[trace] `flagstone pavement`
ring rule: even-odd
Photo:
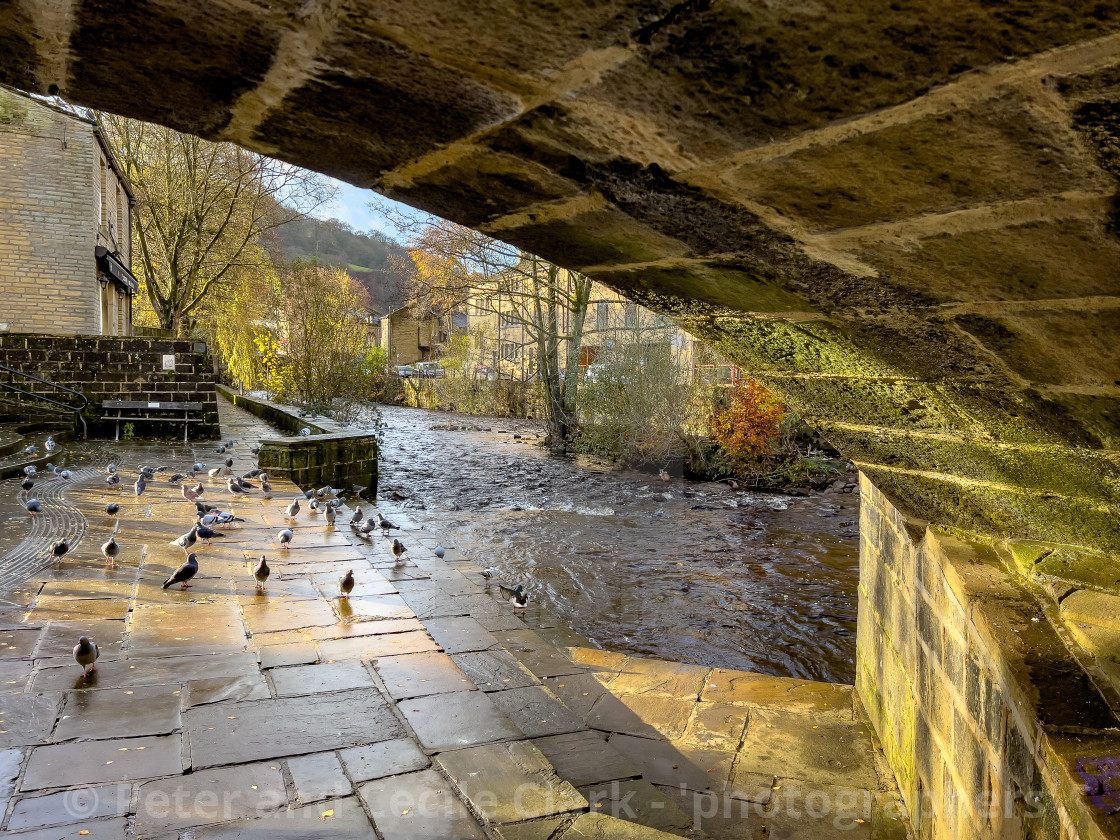
[[[597,649],[536,603],[519,616],[492,591],[477,565],[451,547],[438,559],[432,533],[416,528],[402,511],[380,508],[402,527],[406,562],[397,565],[383,536],[363,541],[348,528],[349,506],[331,529],[306,504],[290,526],[282,509],[302,492],[278,479],[271,497],[233,498],[219,480],[205,480],[205,498],[246,520],[209,546],[195,546],[201,568],[190,589],[160,587],[184,555],[168,541],[189,529],[195,508],[161,477],[136,498],[129,475],[139,462],[182,471],[197,459],[217,466],[216,444],[128,443],[78,446],[69,454],[87,466],[61,496],[85,518],[79,541],[60,563],[41,567],[0,599],[0,824],[14,840],[140,838],[484,838],[782,838],[904,840],[909,826],[889,770],[851,687],[652,660]],[[274,430],[222,400],[223,435],[234,440],[235,471],[242,474],[255,464],[248,448]],[[80,634],[92,638],[102,650],[95,672],[86,679],[70,653]],[[263,553],[273,570],[264,592],[256,592],[250,564]],[[99,545],[113,532],[123,549],[113,569],[100,558]],[[119,463],[125,480],[111,489],[91,467]],[[337,580],[350,568],[358,581],[351,599],[338,599]],[[286,525],[296,532],[290,550],[280,549],[275,534]],[[121,504],[119,519],[103,513],[109,500]],[[16,494],[19,484],[4,481],[0,492]]]

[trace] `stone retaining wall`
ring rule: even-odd
[[[1027,568],[1054,556],[1054,549],[1023,542],[999,543],[908,519],[865,476],[861,481],[861,571],[856,684],[907,802],[917,838],[1024,838],[1113,837],[1120,832],[1112,780],[1102,780],[1099,797],[1085,796],[1086,780],[1113,773],[1095,759],[1120,759],[1120,738],[1115,730],[1117,703],[1104,700],[1102,689],[1116,700],[1102,672],[1069,637],[1059,604],[1070,592],[1069,582],[1044,587],[1020,574],[1015,558],[1031,554]]]
[[[330,431],[331,421],[323,420],[321,424],[313,423],[274,403],[235,393],[222,386],[218,386],[221,394],[239,407],[250,412],[283,430],[295,433],[308,426],[314,434],[306,437],[294,436],[262,439],[257,465],[264,471],[290,480],[304,489],[325,484],[343,488],[349,493],[353,484],[364,487],[363,495],[373,498],[376,494],[378,471],[378,442],[372,433],[357,431]]]
[[[190,436],[199,439],[215,439],[220,436],[212,364],[208,353],[195,352],[192,341],[141,337],[51,336],[24,334],[0,334],[0,364],[4,365],[81,392],[88,398],[90,404],[85,413],[91,436],[113,436],[115,423],[102,421],[104,400],[189,401],[202,403],[204,407],[199,416],[203,422],[191,424]],[[135,436],[142,437],[182,436],[182,423],[135,423]],[[58,392],[48,387],[0,372],[3,378],[35,393],[58,398]],[[164,356],[174,356],[174,368],[168,371],[163,368]],[[9,415],[16,413],[16,409],[5,409]]]

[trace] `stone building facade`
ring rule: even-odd
[[[135,199],[92,113],[30,96],[10,88],[0,87],[0,331],[57,335],[131,335],[131,297],[138,289],[130,270],[131,211]]]

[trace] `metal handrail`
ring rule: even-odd
[[[81,392],[38,377],[16,369],[0,364],[0,370],[25,378],[74,395],[80,399],[82,404],[77,407],[18,387],[10,383],[0,381],[0,387],[10,391],[43,401],[75,413],[81,423],[83,430],[83,440],[88,437],[86,421],[81,413],[89,404],[88,398]]]

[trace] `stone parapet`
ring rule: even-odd
[[[378,440],[370,431],[327,431],[326,424],[335,425],[329,421],[313,424],[284,407],[272,402],[234,393],[219,385],[221,394],[231,400],[235,405],[252,413],[283,430],[295,432],[304,427],[312,429],[312,435],[261,439],[258,467],[271,475],[285,478],[305,489],[326,484],[349,491],[354,484],[364,488],[362,495],[376,496],[378,472]]]

